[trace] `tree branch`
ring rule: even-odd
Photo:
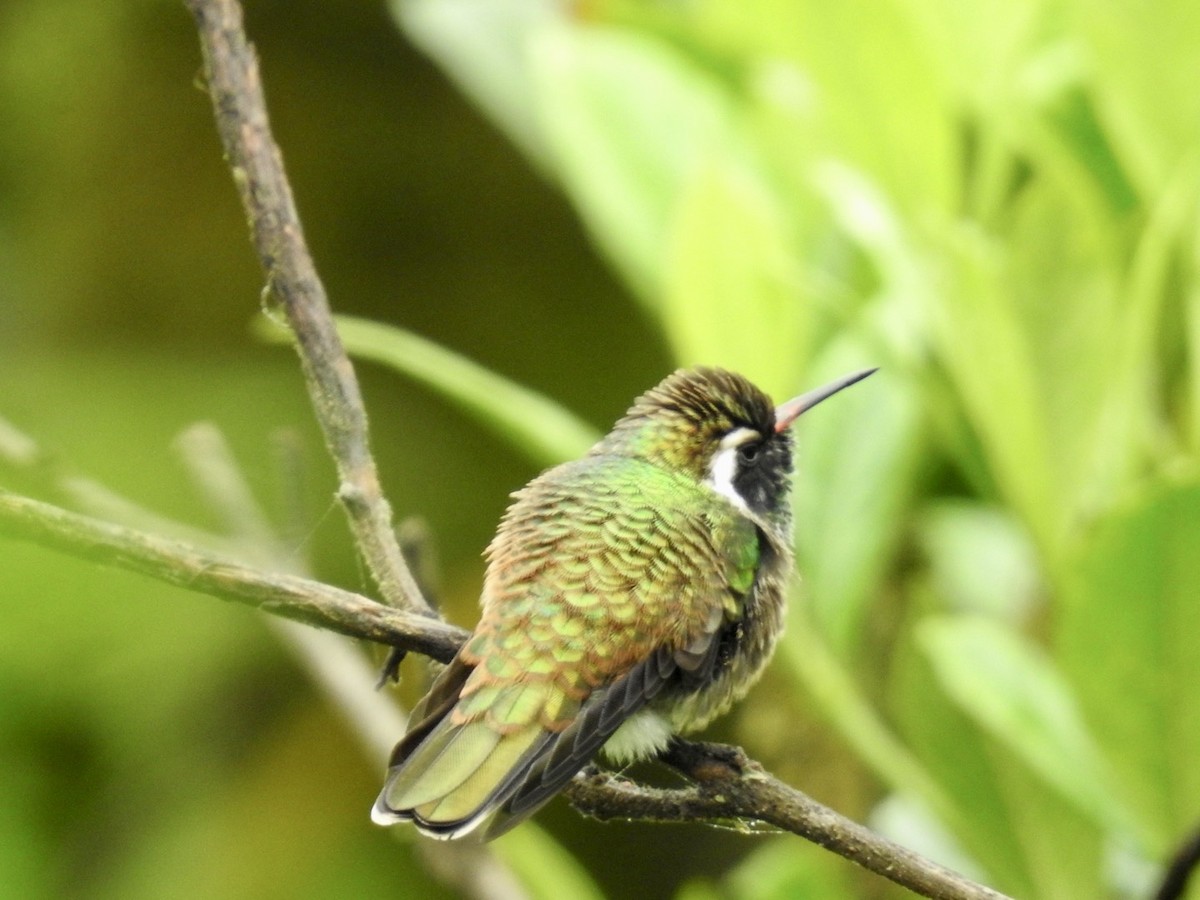
[[[279,149],[271,133],[256,57],[243,31],[241,7],[231,0],[187,0],[200,36],[206,79],[222,144],[248,219],[253,241],[267,280],[267,288],[279,301],[293,333],[314,410],[339,474],[338,496],[347,513],[358,548],[388,603],[433,615],[403,559],[393,531],[391,510],[382,492],[375,463],[370,451],[367,417],[355,375],[334,325],[325,291],[309,253]]]
[[[437,619],[385,606],[360,595],[298,576],[265,573],[187,544],[101,521],[0,489],[0,531],[2,535],[56,549],[71,555],[134,571],[177,586],[256,607],[295,620],[375,642],[404,647],[448,663],[468,633]]]
[[[1008,900],[1003,894],[976,883],[857,824],[772,776],[738,747],[676,740],[664,760],[697,782],[692,786],[674,789],[657,789],[640,785],[618,775],[593,769],[577,776],[566,796],[579,811],[603,821],[615,818],[662,822],[729,821],[762,823],[798,835],[926,897],[962,900]]]

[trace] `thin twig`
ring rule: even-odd
[[[220,531],[250,553],[239,557],[248,562],[260,562],[266,567],[300,575],[307,575],[298,555],[285,548],[267,514],[255,496],[221,430],[212,422],[198,422],[191,425],[178,435],[174,444],[201,498],[217,517],[222,526]]]
[[[467,633],[438,619],[388,607],[360,595],[311,580],[290,575],[266,573],[193,546],[102,521],[0,490],[0,535],[36,543],[76,556],[143,573],[162,581],[202,593],[255,606],[271,613],[355,637],[396,646],[403,646],[443,662],[451,660]]]
[[[1178,900],[1183,897],[1194,872],[1200,865],[1200,828],[1195,833],[1190,835],[1174,854],[1163,877],[1162,881],[1154,895],[1154,900]]]
[[[387,696],[372,689],[375,675],[362,653],[332,632],[309,628],[279,618],[267,617],[276,635],[286,645],[350,727],[369,758],[376,762],[387,759],[397,735],[403,733],[407,718],[399,705]],[[212,424],[199,424],[188,429],[177,442],[187,468],[235,540],[294,575],[309,575],[305,562],[280,540],[221,432]],[[528,895],[508,867],[497,857],[492,847],[455,842],[420,841],[419,851],[431,873],[470,900],[527,900]]]
[[[222,144],[250,225],[253,240],[271,293],[277,298],[292,329],[315,413],[340,476],[338,495],[347,512],[357,546],[387,602],[430,615],[432,611],[405,564],[392,529],[392,512],[382,492],[369,444],[367,417],[355,374],[336,331],[325,292],[309,252],[279,150],[270,129],[256,57],[243,32],[241,7],[231,0],[187,0],[201,39],[207,83]]]
[[[62,456],[51,452],[7,420],[0,418],[0,467],[19,473],[22,484],[31,492],[50,500],[108,521],[116,522],[154,534],[169,536],[186,543],[200,545],[216,551],[233,550],[220,546],[225,542],[203,530],[161,515],[135,502],[76,470]]]
[[[96,489],[75,496],[87,510],[101,515],[114,512],[131,516],[116,521],[129,527],[148,523],[227,557],[236,552],[238,558],[297,576],[308,576],[306,562],[276,533],[220,430],[210,423],[196,423],[175,441],[185,464],[209,506],[225,524],[228,534],[221,536],[189,528],[158,515],[88,479],[70,474],[61,461],[51,468],[41,464],[47,458],[35,441],[0,419],[0,460],[17,470],[39,470],[49,488],[61,492],[80,482]],[[278,616],[265,616],[267,622],[345,719],[372,761],[386,759],[396,736],[404,731],[406,716],[395,700],[372,689],[373,673],[363,654],[334,631],[311,628]],[[421,840],[417,847],[430,872],[460,894],[473,900],[526,900],[528,894],[491,847]],[[103,502],[87,505],[97,494]]]

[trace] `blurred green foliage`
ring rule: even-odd
[[[831,804],[1020,898],[1144,897],[1167,853],[1200,824],[1200,477],[1200,94],[1195,89],[1196,5],[1182,2],[703,0],[687,4],[602,0],[568,6],[522,0],[394,0],[395,25],[374,5],[279,1],[248,4],[275,122],[319,264],[338,310],[402,326],[409,335],[352,322],[346,338],[364,358],[402,369],[422,386],[363,367],[384,477],[397,508],[429,518],[443,560],[448,614],[470,622],[484,546],[510,490],[609,422],[675,363],[735,367],[781,397],[865,363],[884,371],[802,424],[796,485],[801,584],[777,666],[716,735],[742,742],[772,770]],[[314,461],[298,543],[324,577],[361,588],[294,370],[247,334],[260,283],[195,76],[199,60],[186,13],[164,0],[16,0],[0,11],[0,329],[4,416],[106,483],[181,518],[211,524],[170,461],[171,435],[199,417],[219,422],[265,495],[279,481],[269,437],[276,426],[299,427]],[[31,549],[4,544],[0,682],[0,886],[14,896],[387,896],[438,891],[417,855],[370,826],[365,814],[379,773],[251,614]],[[899,896],[899,892],[793,839],[749,838],[702,827],[598,826],[557,805],[539,817],[606,893],[678,898]],[[516,834],[500,849],[538,894],[542,836]],[[512,143],[507,146],[398,35],[421,47]]]

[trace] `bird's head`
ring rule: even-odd
[[[742,376],[720,369],[702,367],[678,370],[641,396],[592,452],[642,458],[705,483],[742,510],[758,518],[770,518],[786,504],[792,465],[792,439],[790,426],[804,412],[844,388],[870,375],[875,369],[862,370],[776,406],[766,394]]]

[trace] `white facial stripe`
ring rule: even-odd
[[[709,476],[706,482],[714,491],[729,500],[736,508],[748,513],[748,506],[732,484],[737,468],[737,447],[729,447],[718,451],[711,462],[709,470]]]
[[[748,441],[761,438],[761,435],[756,431],[752,429],[743,427],[733,430],[722,439],[719,445],[720,449],[735,448]]]
[[[755,431],[748,428],[740,428],[731,432],[721,440],[718,451],[710,462],[708,478],[704,482],[717,493],[729,500],[735,507],[744,512],[749,512],[748,506],[734,486],[733,480],[737,473],[737,450],[743,443],[762,437]]]

